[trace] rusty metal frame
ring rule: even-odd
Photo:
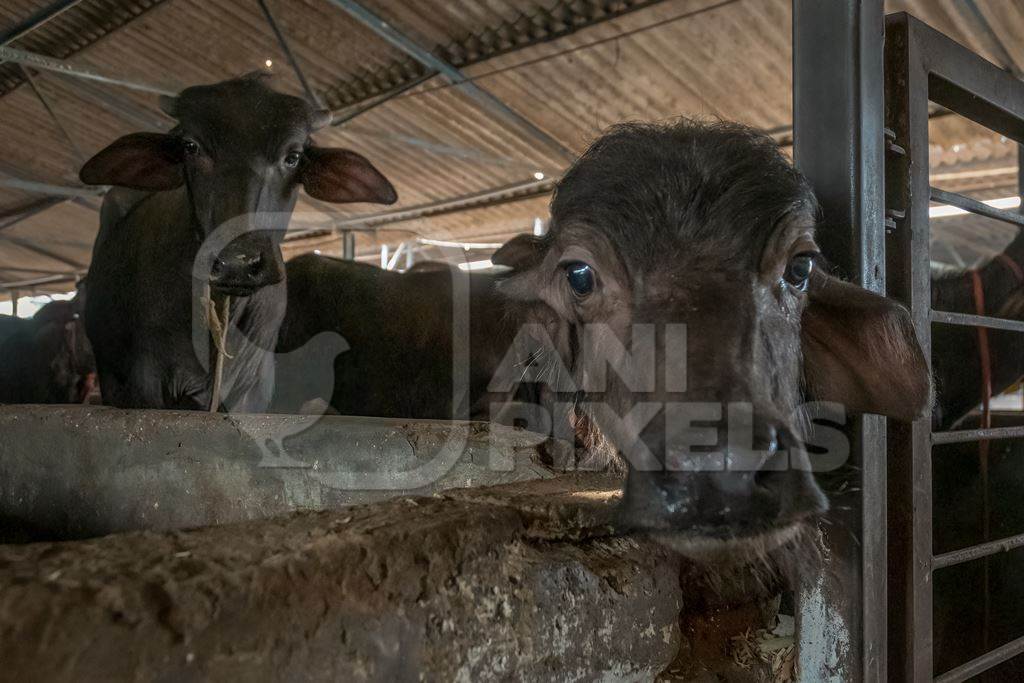
[[[909,306],[918,335],[929,358],[932,324],[979,326],[1024,331],[1024,324],[1017,321],[931,310],[929,260],[929,204],[934,200],[1019,226],[1024,222],[1020,215],[994,209],[969,198],[929,187],[928,108],[931,101],[1020,143],[1024,143],[1024,85],[1015,77],[907,14],[895,14],[886,19],[886,118],[897,153],[887,168],[888,202],[893,230],[888,252],[888,284],[890,292]],[[890,583],[902,600],[895,602],[892,613],[890,679],[952,683],[978,675],[1024,651],[1024,637],[1006,644],[935,677],[933,654],[933,571],[1024,546],[1024,535],[995,540],[934,556],[932,542],[932,445],[1024,436],[1024,428],[1017,427],[932,433],[930,419],[922,418],[910,426],[894,429],[890,452],[891,568]]]
[[[840,274],[871,290],[884,293],[885,251],[884,205],[883,64],[884,13],[882,0],[793,0],[794,155],[797,166],[812,184],[823,211],[816,238],[823,252]],[[799,665],[803,679],[818,681],[845,681],[884,680],[887,660],[886,491],[885,446],[887,437],[885,420],[877,415],[853,419],[848,429],[851,449],[850,488],[861,494],[830,512],[822,531],[827,549],[821,569],[802,578],[798,589],[799,617]]]

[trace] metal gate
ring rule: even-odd
[[[909,305],[921,343],[930,357],[932,325],[957,325],[1024,332],[1024,322],[951,312],[931,310],[929,252],[929,204],[933,201],[1023,227],[1024,215],[993,208],[971,198],[929,186],[929,102],[934,103],[1019,143],[1024,143],[1024,83],[933,29],[902,13],[886,18],[885,48],[887,151],[887,292]],[[892,680],[961,681],[984,672],[1024,652],[1024,637],[1014,640],[935,677],[933,658],[933,572],[1024,546],[1024,534],[995,540],[939,555],[933,555],[932,456],[934,445],[1024,437],[1024,427],[1012,427],[934,432],[927,417],[909,425],[890,424],[889,458],[890,566],[890,672]],[[984,464],[981,484],[986,485]]]

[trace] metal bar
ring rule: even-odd
[[[81,263],[23,239],[6,235],[0,235],[0,241],[5,241],[45,257],[59,262],[79,270],[87,270],[87,266]]]
[[[0,288],[13,289],[29,288],[41,285],[61,282],[76,281],[79,277],[74,273],[61,274],[25,280],[0,283]]]
[[[959,9],[961,14],[966,16],[968,20],[975,24],[985,36],[990,45],[990,49],[996,54],[1002,63],[1002,67],[1019,78],[1021,74],[1012,57],[974,0],[962,0],[954,5]]]
[[[107,188],[99,187],[84,187],[64,186],[38,182],[0,175],[0,187],[4,187],[52,196],[71,197],[93,197],[103,195]]]
[[[366,137],[396,142],[421,148],[437,154],[502,166],[535,170],[537,165],[505,157],[494,156],[477,150],[424,140],[420,138],[399,134],[382,133],[361,128],[345,128],[342,133],[355,137]]]
[[[67,200],[64,198],[57,198],[50,197],[36,201],[3,218],[0,222],[0,232],[34,216]]]
[[[342,247],[342,258],[346,260],[355,260],[356,254],[355,234],[350,230],[341,230]]]
[[[549,178],[544,180],[517,183],[457,197],[395,210],[362,215],[336,222],[334,227],[343,228],[378,222],[386,223],[397,222],[425,216],[457,211],[480,205],[494,205],[492,203],[546,194],[553,189],[556,179]]]
[[[16,317],[18,316],[20,294],[16,289],[11,289],[8,291],[12,306],[12,315]]]
[[[1020,547],[1024,547],[1024,534],[1017,535],[952,551],[935,556],[932,564],[934,570],[961,564],[993,555],[1010,551]]]
[[[1005,427],[981,429],[934,432],[931,437],[932,443],[936,445],[971,442],[985,440],[997,440],[1024,437],[1024,426]]]
[[[981,327],[1019,332],[1024,332],[1024,321],[1003,319],[992,317],[932,310],[930,316],[931,322],[961,326]]]
[[[370,29],[393,46],[409,55],[428,68],[438,72],[460,88],[467,95],[501,118],[528,132],[534,138],[543,142],[566,160],[573,161],[576,155],[561,143],[507,104],[468,78],[462,71],[436,56],[355,0],[327,0],[332,4],[345,12]]]
[[[28,68],[21,64],[20,68],[31,89],[44,108],[61,135],[66,141],[73,151],[80,165],[85,163],[86,158],[79,147],[61,121],[55,110],[35,81]]]
[[[61,0],[39,10],[20,24],[16,25],[0,36],[0,46],[5,46],[12,42],[21,38],[44,25],[59,16],[66,11],[81,3],[84,0]]]
[[[27,65],[45,71],[51,71],[73,77],[105,83],[140,91],[173,96],[175,92],[152,85],[126,80],[105,75],[70,64],[66,62],[42,55],[5,46],[0,46],[0,60],[9,61],[23,65]]]
[[[58,271],[28,268],[0,265],[0,271],[6,272],[27,273],[37,275],[59,275],[68,274],[63,271]]]
[[[1024,215],[1015,212],[999,209],[969,197],[957,193],[945,191],[931,186],[930,191],[931,200],[959,208],[969,212],[1004,222],[1024,227]]]
[[[84,99],[115,114],[124,120],[141,129],[168,130],[171,126],[172,119],[158,110],[149,110],[139,105],[131,99],[102,86],[90,81],[75,79],[74,96]]]
[[[391,255],[386,265],[385,270],[393,270],[396,266],[400,256],[407,247],[407,243],[403,241],[397,247]]]
[[[997,648],[935,678],[936,683],[960,683],[994,667],[1024,652],[1024,636]]]
[[[338,126],[343,124],[378,106],[383,104],[399,96],[434,77],[437,73],[429,70],[422,75],[365,101],[357,103],[339,110],[335,111],[331,125]]]
[[[885,25],[886,124],[895,134],[895,140],[905,153],[891,155],[885,170],[889,205],[903,212],[903,218],[898,220],[887,257],[889,293],[907,305],[926,360],[931,358],[931,296],[928,156],[929,79],[919,43],[909,30],[906,14],[888,16]],[[890,626],[889,670],[876,680],[904,680],[919,683],[933,680],[932,624],[933,614],[931,569],[932,549],[932,504],[931,421],[926,417],[908,424],[892,421],[889,426],[889,552],[891,560],[889,620]]]
[[[816,233],[824,254],[851,278],[870,290],[884,292],[885,278],[883,88],[883,0],[793,0],[794,155],[798,168],[810,181],[821,204],[824,222]],[[878,415],[854,419],[849,426],[852,487],[861,490],[860,498],[829,513],[830,524],[823,526],[828,560],[823,570],[803,579],[799,587],[800,623],[798,668],[808,680],[834,681],[885,680],[887,658],[886,505],[886,424]]]
[[[1018,79],[953,40],[914,18],[901,13],[897,16],[905,19],[908,33],[912,36],[920,55],[921,64],[927,79],[927,96],[935,103],[1018,142],[1024,142],[1024,91]]]
[[[257,0],[263,13],[275,36],[282,51],[289,62],[299,81],[306,95],[309,102],[321,108],[323,107],[321,100],[314,92],[306,78],[301,67],[291,49],[285,36],[281,30],[270,9],[265,0]]]
[[[468,209],[493,206],[508,202],[518,201],[547,194],[552,191],[558,179],[553,177],[539,181],[535,180],[493,188],[479,192],[394,210],[359,215],[332,222],[331,229],[357,229],[369,225],[377,226],[429,216],[441,215]],[[317,233],[324,233],[324,229],[288,230],[286,241],[308,237]]]

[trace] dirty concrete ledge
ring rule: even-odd
[[[553,479],[389,501],[328,512],[299,512],[278,518],[179,532],[135,532],[86,541],[0,546],[0,663],[10,680],[322,681],[475,680],[652,681],[680,652],[681,559],[650,540],[606,535],[620,483],[602,475],[574,474]]]
[[[8,406],[0,410],[0,541],[83,538],[130,530],[168,530],[264,518],[300,509],[319,510],[382,500],[402,495],[421,495],[458,487],[484,486],[556,476],[541,463],[536,446],[545,437],[520,430],[490,424],[331,416],[275,415],[232,415],[177,411],[129,410],[89,406]]]

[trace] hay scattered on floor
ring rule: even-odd
[[[771,629],[748,630],[744,633],[732,638],[730,648],[734,663],[744,670],[767,669],[763,680],[769,683],[794,683],[796,679],[796,654],[793,617],[786,615],[779,615],[775,627]]]

